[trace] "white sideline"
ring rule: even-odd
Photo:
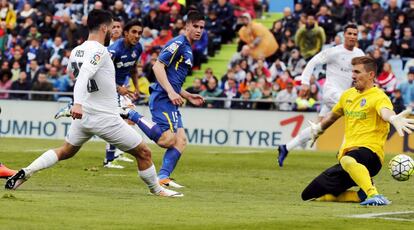
[[[371,213],[361,214],[349,215],[345,217],[356,218],[368,218],[366,219],[375,218],[387,220],[403,221],[414,222],[414,219],[395,218],[393,217],[384,217],[382,216],[392,215],[409,214],[414,213],[414,211],[403,211],[399,212],[393,212],[375,213]]]

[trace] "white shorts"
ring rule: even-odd
[[[323,100],[323,105],[322,103],[321,108],[319,114],[320,117],[325,117],[332,109],[338,102],[343,91],[335,89],[331,89],[327,90],[325,88],[326,91],[324,92],[322,100]]]
[[[119,149],[123,151],[127,151],[132,149],[139,145],[143,141],[142,136],[138,133],[130,126],[119,116],[109,115],[102,115],[90,114],[84,113],[82,119],[73,120],[69,129],[66,139],[67,142],[74,146],[80,146],[87,142],[91,137],[95,135],[99,137],[109,143],[115,146]]]

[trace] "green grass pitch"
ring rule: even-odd
[[[75,157],[36,174],[16,191],[0,190],[0,229],[178,229],[414,229],[414,179],[404,182],[398,182],[392,179],[385,166],[375,179],[378,189],[393,201],[392,205],[384,207],[362,207],[353,203],[303,202],[300,195],[305,186],[324,169],[335,163],[335,153],[293,152],[287,160],[284,168],[280,169],[276,164],[276,154],[274,150],[265,149],[189,146],[182,158],[173,176],[187,188],[181,189],[186,197],[174,199],[161,198],[148,195],[148,191],[137,175],[135,164],[125,163],[126,168],[122,170],[101,168],[101,164],[104,156],[104,142],[89,142]],[[60,145],[62,141],[24,139],[0,138],[0,161],[15,169],[25,166],[46,150]],[[161,148],[152,146],[155,165],[159,168],[163,152]],[[349,215],[364,214],[373,215],[380,213],[392,213],[371,218],[350,218]],[[392,214],[396,212],[406,212],[402,214]],[[387,155],[388,162],[392,155]]]

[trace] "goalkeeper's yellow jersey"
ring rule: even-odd
[[[393,111],[393,106],[387,95],[380,89],[374,87],[361,93],[360,93],[354,88],[350,88],[343,93],[339,101],[331,111],[335,113],[344,116],[345,126],[345,137],[337,158],[339,159],[349,150],[356,147],[364,147],[368,148],[378,155],[382,163],[384,159],[384,146],[389,130],[389,123],[385,121],[381,118],[380,112],[382,108],[387,108]]]

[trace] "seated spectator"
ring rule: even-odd
[[[298,49],[293,49],[291,52],[291,58],[289,58],[289,60],[287,64],[287,68],[286,69],[291,72],[292,77],[300,76],[302,73],[306,65],[306,61],[300,56],[300,53]]]
[[[239,92],[241,93],[249,89],[250,82],[252,81],[256,81],[256,79],[254,75],[251,71],[248,71],[246,74],[246,75],[245,79],[241,82],[239,84]]]
[[[403,36],[400,41],[399,48],[398,46],[400,56],[405,59],[414,57],[414,40],[412,30],[410,27],[405,27],[403,30]]]
[[[158,11],[155,9],[151,9],[147,15],[143,18],[143,25],[144,27],[148,27],[155,30],[160,31],[163,24],[163,20],[161,15],[159,15]],[[164,3],[167,2],[166,0]]]
[[[224,108],[231,108],[232,106],[232,99],[241,97],[238,91],[237,83],[234,77],[233,78],[229,78],[226,83],[227,83],[223,91],[223,96],[230,100],[225,101],[224,106]]]
[[[193,82],[192,86],[189,87],[185,90],[188,92],[194,94],[200,94],[200,93],[202,90],[202,83],[200,78],[195,78],[193,81]],[[191,107],[197,107],[189,101],[187,101],[186,104],[186,106]]]
[[[372,27],[372,25],[379,23],[382,18],[384,17],[385,13],[385,12],[380,5],[379,1],[373,1],[372,5],[371,6],[367,6],[362,14],[361,19],[362,23],[367,27]]]
[[[387,62],[385,63],[384,63],[382,71],[378,77],[377,76],[376,80],[380,88],[384,90],[385,93],[389,96],[391,96],[394,92],[396,88],[397,82],[396,76],[393,73],[391,65]]]
[[[310,91],[300,90],[299,94],[295,101],[294,110],[299,111],[316,111],[315,105],[315,101],[314,99],[310,97]]]
[[[153,34],[150,28],[148,27],[144,27],[143,30],[141,37],[139,41],[143,48],[146,44],[150,44],[149,45],[153,42],[154,39]]]
[[[229,42],[233,39],[235,35],[234,28],[236,22],[235,19],[236,19],[233,13],[234,9],[232,5],[226,0],[218,0],[216,4],[213,5],[213,8],[215,12],[216,10],[218,20],[219,20],[223,27],[221,31],[221,35],[223,43],[225,43]]]
[[[241,63],[245,60],[240,60],[240,62],[235,64],[233,67],[233,70],[235,74],[236,81],[239,83],[243,81],[244,81],[244,80],[246,76],[246,71],[241,67]]]
[[[11,77],[12,79],[12,74],[10,71],[6,70],[1,70],[0,75],[0,89],[5,90],[10,90],[12,85],[12,82]],[[9,97],[9,93],[0,93],[0,99],[8,99]]]
[[[361,35],[358,41],[358,45],[360,49],[364,51],[372,44],[372,40],[369,37],[368,31],[369,33],[369,31],[365,29],[363,29],[360,33]]]
[[[192,69],[194,70],[198,70],[201,68],[201,64],[207,62],[208,56],[207,58],[208,48],[208,36],[206,31],[204,31],[201,36],[200,40],[194,42],[192,49],[193,53],[193,65]]]
[[[250,99],[251,101],[251,94],[249,90],[245,90],[247,91],[242,92],[240,99],[242,99],[242,101],[236,101],[232,103],[232,108],[237,109],[253,109],[253,102],[249,101]]]
[[[24,56],[27,57],[27,61],[36,60],[39,65],[44,65],[47,60],[48,62],[48,55],[47,51],[41,48],[39,42],[40,41],[36,39],[32,39],[30,42],[30,46],[26,47],[24,51]]]
[[[286,89],[281,90],[277,95],[275,101],[276,99],[276,106],[280,109],[278,110],[287,111],[291,111],[293,110],[296,99],[297,98],[296,89],[294,89],[294,85],[292,81],[288,81],[286,87]]]
[[[244,45],[240,51],[234,54],[233,55],[228,65],[228,68],[231,68],[236,64],[240,62],[240,60],[244,59],[247,60],[247,64],[250,66],[253,65],[254,61],[252,57],[250,55],[250,48],[248,45]]]
[[[173,38],[170,30],[169,27],[163,27],[160,32],[158,36],[154,39],[152,43],[151,42],[152,47],[158,48],[163,48],[166,43]]]
[[[19,79],[18,79],[12,83],[11,88],[11,90],[21,90],[30,91],[31,89],[31,84],[29,80],[27,78],[27,73],[25,72],[20,72],[19,75]],[[10,95],[10,99],[17,99],[24,100],[28,100],[28,94],[22,93],[11,93]]]
[[[35,91],[40,91],[53,92],[53,87],[52,83],[48,82],[47,76],[45,72],[40,72],[38,76],[37,81],[33,83],[32,90]],[[32,100],[52,101],[53,99],[53,95],[41,94],[33,94],[32,96]]]
[[[168,14],[171,12],[171,9],[173,6],[177,8],[178,12],[180,12],[182,7],[181,4],[179,4],[177,0],[166,0],[160,5],[159,9],[161,13]]]
[[[117,0],[116,2],[115,0],[114,6],[112,12],[113,16],[117,18],[121,18],[124,23],[126,23],[127,22],[129,18],[127,13],[125,11],[124,5],[123,1],[119,0]]]
[[[235,78],[235,74],[233,70],[234,69],[228,69],[226,73],[226,74],[223,75],[220,80],[219,87],[223,90],[227,83],[227,80],[231,78]]]
[[[265,84],[262,89],[262,96],[261,100],[266,100],[270,102],[257,102],[256,105],[256,109],[263,110],[269,110],[271,109],[273,104],[271,103],[273,100],[272,89],[270,85],[269,84]]]
[[[205,70],[204,74],[205,73],[201,80],[202,82],[202,88],[203,90],[208,88],[208,86],[210,79],[214,78],[216,81],[217,83],[218,81],[218,80],[216,76],[215,76],[211,67],[209,67]]]
[[[391,100],[394,108],[394,112],[397,114],[398,114],[405,110],[406,106],[405,108],[403,97],[402,99],[401,91],[399,89],[395,89],[395,90],[392,95]]]
[[[256,18],[256,14],[254,9],[255,1],[236,0],[230,0],[230,2],[233,6],[234,8],[234,14],[236,17],[240,17],[241,16],[245,13],[247,12],[251,18]]]
[[[11,68],[12,76],[12,81],[14,81],[18,80],[20,76],[20,72],[22,72],[22,70],[19,62],[18,61],[14,61],[12,64],[12,70]]]
[[[209,97],[210,98],[219,98],[223,96],[223,92],[217,85],[217,80],[213,77],[208,80],[207,88],[199,93],[199,94],[205,98]],[[210,108],[222,108],[222,101],[220,101],[212,99],[206,99],[205,102],[205,107]]]
[[[283,75],[287,68],[284,62],[283,62],[279,59],[278,59],[273,63],[272,64],[269,69],[270,73],[270,82],[272,82],[278,78],[279,76]]]
[[[180,31],[184,29],[185,24],[183,20],[183,19],[180,18],[176,20],[173,26],[172,32],[172,36],[175,37],[179,35],[180,35]]]
[[[150,93],[149,91],[150,83],[145,74],[143,71],[143,67],[141,65],[137,65],[136,68],[136,73],[138,77],[138,88],[139,96],[135,102],[136,104],[140,104],[140,105],[144,104],[148,104]],[[130,77],[129,82],[129,86],[128,90],[132,92],[136,92],[135,86],[132,79]]]
[[[249,84],[249,90],[251,95],[251,99],[260,99],[262,98],[262,94],[261,89],[259,86],[258,82],[255,81],[251,81]]]
[[[205,31],[207,31],[208,37],[208,55],[213,57],[215,54],[216,50],[219,50],[221,45],[222,38],[221,37],[222,32],[221,34],[222,27],[221,22],[217,19],[217,15],[215,11],[212,11],[208,13],[208,19],[206,20]]]
[[[398,89],[400,90],[402,97],[404,101],[404,106],[413,106],[414,104],[414,67],[411,67],[409,70],[407,77],[407,80],[398,85],[397,88]]]

